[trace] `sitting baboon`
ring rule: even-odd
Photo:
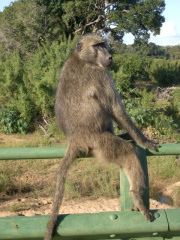
[[[67,172],[74,159],[82,152],[87,154],[90,152],[98,159],[102,162],[112,162],[117,164],[123,168],[127,176],[130,183],[130,190],[134,203],[134,209],[139,210],[143,213],[148,221],[152,221],[152,216],[144,204],[142,197],[142,193],[144,188],[144,175],[139,158],[138,149],[130,142],[126,141],[122,138],[114,135],[112,121],[115,121],[117,124],[125,129],[134,141],[149,149],[155,150],[159,146],[147,139],[135,125],[127,114],[122,103],[119,95],[116,89],[112,78],[107,69],[112,63],[112,58],[107,49],[107,45],[104,39],[97,35],[93,34],[88,34],[81,37],[77,43],[74,51],[65,63],[62,69],[57,89],[55,101],[55,113],[57,122],[64,132],[68,142],[67,150],[57,172],[57,178],[55,194],[53,205],[52,214],[48,224],[45,240],[50,240],[57,219],[59,208],[61,204],[63,196]]]

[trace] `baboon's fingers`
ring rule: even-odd
[[[146,148],[150,150],[152,150],[158,152],[158,148],[160,148],[160,145],[159,144],[152,141],[146,138],[145,138],[143,142],[141,144]]]
[[[147,221],[152,222],[154,218],[152,214],[153,213],[151,213],[147,210],[146,210],[141,213],[144,215],[145,215]]]
[[[130,211],[139,211],[139,209],[138,208],[134,206],[134,207],[131,208]]]

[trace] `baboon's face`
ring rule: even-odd
[[[93,46],[97,54],[96,57],[97,55],[96,61],[99,66],[106,68],[110,67],[112,64],[112,57],[109,53],[107,49],[107,47],[105,43],[106,42],[102,42],[100,43],[99,43]]]
[[[93,34],[88,34],[81,38],[79,42],[77,44],[76,49],[78,53],[80,58],[85,62],[89,63],[93,65],[97,65],[101,67],[106,68],[110,67],[112,63],[112,57],[108,51],[107,46],[104,40],[104,39],[97,35]]]

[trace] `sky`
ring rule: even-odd
[[[166,5],[165,10],[162,15],[165,17],[165,21],[162,26],[160,35],[155,36],[151,35],[149,42],[152,42],[158,45],[164,46],[169,45],[180,45],[180,0],[165,0]],[[0,0],[0,9],[1,13],[3,11],[4,7],[9,6],[9,4],[16,0]],[[133,38],[131,34],[127,34],[124,38],[124,43],[128,44],[132,44],[133,42]]]

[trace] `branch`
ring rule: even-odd
[[[103,20],[101,18],[103,17],[104,19],[104,15],[98,15],[97,19],[88,23],[87,23],[82,27],[84,28],[80,28],[75,31],[75,33],[77,33],[81,31],[82,29],[84,33],[85,30],[86,28],[87,27],[96,23],[98,23]]]

